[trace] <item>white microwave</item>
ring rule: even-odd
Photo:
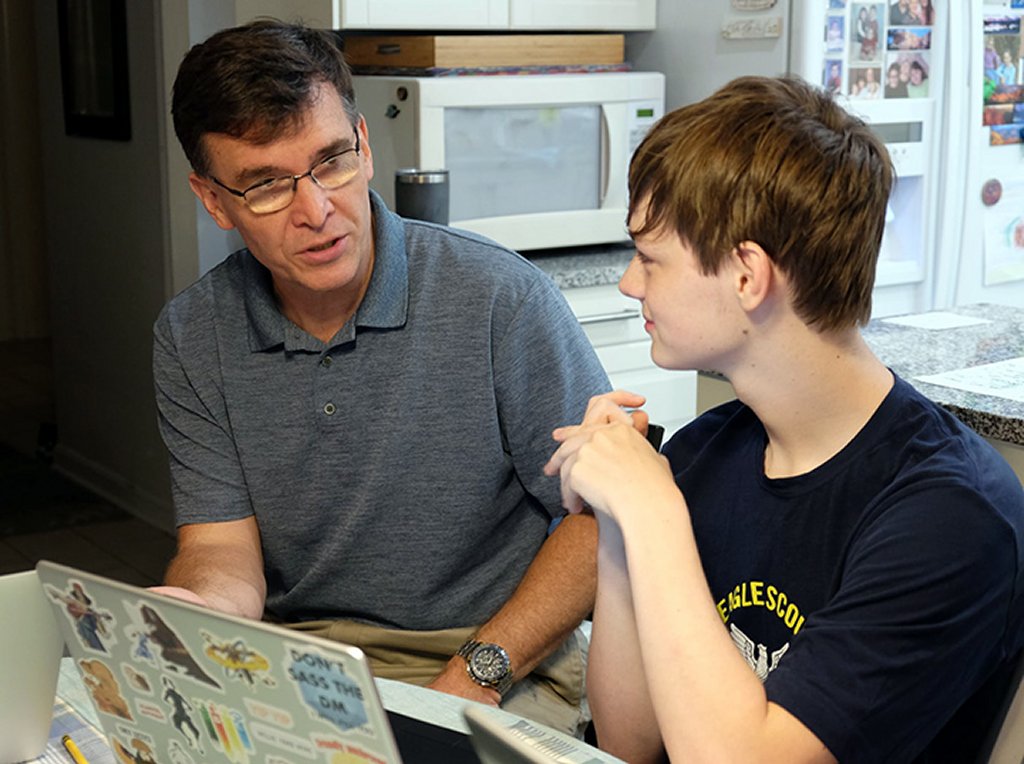
[[[357,107],[367,120],[375,174],[371,186],[394,208],[394,172],[401,168],[448,169],[450,225],[483,234],[511,248],[526,250],[627,241],[627,176],[629,160],[635,148],[664,111],[665,75],[651,72],[605,72],[570,74],[484,75],[428,77],[354,76]]]

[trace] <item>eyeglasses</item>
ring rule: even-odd
[[[326,190],[336,189],[344,185],[354,178],[359,169],[360,137],[356,130],[354,146],[324,158],[304,173],[292,176],[284,176],[263,180],[243,190],[233,189],[211,175],[210,179],[219,186],[242,200],[254,214],[267,214],[282,210],[291,204],[294,198],[298,182],[307,176],[320,187]]]

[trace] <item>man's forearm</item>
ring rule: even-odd
[[[569,516],[564,519],[543,545],[510,599],[478,632],[478,640],[498,643],[509,652],[516,677],[520,678],[529,673],[564,641],[567,637],[592,610],[596,588],[596,561],[597,527],[593,516]]]
[[[266,591],[262,567],[256,565],[249,555],[240,550],[228,548],[197,545],[180,549],[171,561],[165,574],[165,582],[168,586],[184,588],[198,595],[212,609],[231,614],[256,619],[262,616]]]

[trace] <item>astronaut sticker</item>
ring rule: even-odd
[[[62,592],[48,583],[45,587],[48,594],[53,600],[64,605],[63,611],[70,622],[83,647],[106,654],[109,652],[108,647],[117,644],[112,629],[107,626],[113,624],[113,616],[107,611],[94,608],[93,601],[79,581],[71,581],[67,592]]]
[[[138,621],[125,629],[133,635],[136,641],[132,656],[148,662],[148,658],[144,657],[140,654],[140,647],[144,646],[145,655],[155,661],[158,659],[164,669],[177,673],[220,690],[222,686],[202,668],[177,634],[154,607],[140,602],[137,607]],[[132,612],[132,608],[127,609]]]
[[[128,704],[121,692],[119,683],[114,674],[106,664],[97,659],[84,659],[79,661],[85,686],[91,694],[98,710],[104,713],[130,721],[135,721]]]
[[[202,636],[206,643],[204,653],[213,662],[223,667],[225,676],[229,678],[245,682],[250,688],[260,684],[270,687],[277,686],[274,678],[269,674],[270,664],[266,657],[247,646],[242,639],[230,640],[221,639],[205,631],[201,631]]]
[[[366,724],[368,720],[361,689],[357,681],[348,675],[343,664],[336,658],[320,652],[309,647],[292,645],[287,648],[287,674],[295,685],[299,695],[308,708],[312,717],[327,720],[343,732]]]

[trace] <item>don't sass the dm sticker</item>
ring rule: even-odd
[[[342,662],[335,657],[321,653],[306,646],[288,646],[286,662],[288,677],[295,685],[302,700],[308,707],[313,717],[327,720],[343,732],[366,724],[367,716],[360,687],[357,681],[348,675]]]

